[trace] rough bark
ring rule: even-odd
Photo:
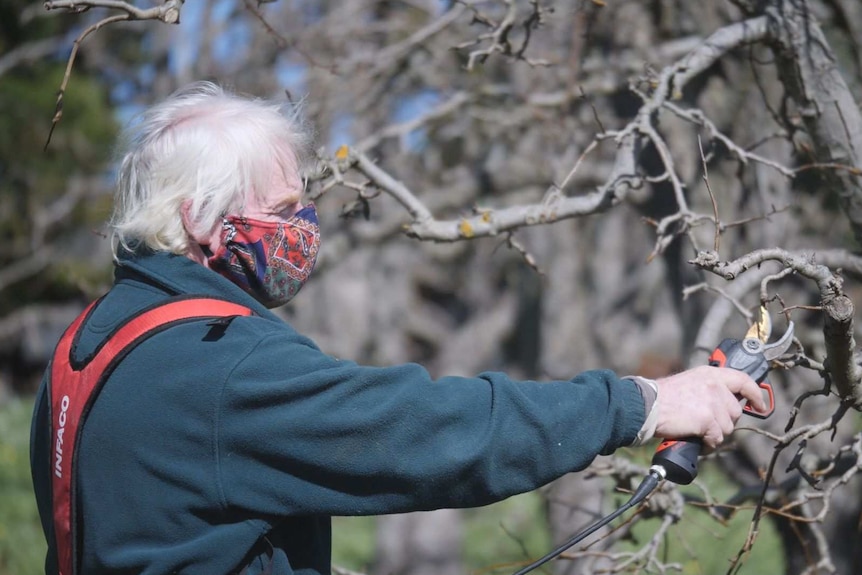
[[[862,245],[862,138],[862,114],[838,66],[837,61],[809,4],[804,0],[783,0],[770,3],[763,12],[768,18],[769,33],[777,60],[777,67],[782,81],[796,105],[796,109],[813,144],[813,150],[802,150],[809,153],[810,161],[828,167],[820,172],[825,187],[839,198],[844,211],[850,222],[857,245]]]

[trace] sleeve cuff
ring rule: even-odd
[[[645,420],[631,446],[640,446],[652,439],[656,430],[658,414],[658,387],[655,381],[650,379],[638,376],[628,376],[624,378],[632,381],[637,385],[644,403]]]

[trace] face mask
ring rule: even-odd
[[[320,234],[316,211],[313,204],[309,204],[287,220],[277,222],[256,220],[238,216],[229,216],[223,219],[222,247],[208,259],[209,267],[236,284],[270,309],[287,303],[294,297],[308,278],[315,264],[320,244]]]

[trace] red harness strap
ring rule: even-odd
[[[49,389],[51,405],[50,416],[53,446],[51,458],[54,526],[57,546],[59,575],[74,575],[77,571],[77,537],[75,521],[75,452],[85,418],[109,372],[134,346],[160,328],[181,320],[253,315],[247,307],[220,300],[207,298],[191,298],[172,301],[144,312],[125,323],[110,337],[84,365],[78,366],[72,360],[71,351],[80,328],[96,304],[91,304],[68,328],[57,345],[51,366]]]

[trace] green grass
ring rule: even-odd
[[[333,524],[332,559],[334,564],[351,570],[364,573],[372,563],[374,555],[376,521],[376,517],[334,517]]]
[[[682,575],[702,575],[725,574],[742,548],[748,536],[754,509],[754,501],[743,503],[724,524],[711,517],[703,506],[692,502],[704,500],[704,492],[695,485],[678,487],[687,500],[681,519],[672,525],[660,544],[656,557],[664,564],[679,564]],[[765,517],[760,520],[758,532],[752,549],[741,558],[738,570],[734,571],[737,575],[778,575],[784,573],[784,556],[779,537],[771,521]],[[700,460],[697,483],[701,483],[715,502],[724,502],[737,492],[738,487],[729,481],[714,461]],[[659,528],[660,518],[639,521],[633,530],[633,541],[623,545],[617,550],[628,551],[640,548]],[[653,453],[654,446],[624,452],[644,467],[648,466]],[[618,525],[634,512],[630,510],[623,518],[615,521],[613,525]],[[620,505],[625,501],[625,497],[619,497]]]
[[[544,515],[544,505],[540,495],[536,492],[517,496],[496,504],[463,512],[463,554],[465,575],[507,575],[524,564],[550,551],[552,545]],[[686,504],[682,519],[671,527],[667,537],[661,542],[657,557],[662,562],[680,564],[682,575],[702,575],[725,574],[745,541],[753,514],[752,506],[738,510],[725,525],[718,523],[702,509]],[[375,518],[335,518],[333,524],[333,563],[355,572],[366,572],[373,559]],[[737,573],[741,575],[778,575],[784,573],[784,560],[777,535],[770,521],[763,518],[758,536],[751,552],[745,556]],[[714,465],[703,463],[699,478],[718,501],[725,501],[737,489],[728,482]],[[661,522],[657,519],[639,521],[633,532],[633,541],[621,543],[616,551],[631,551],[639,548],[652,537]],[[702,500],[702,493],[695,486],[685,486],[682,491]],[[611,524],[618,527],[633,515],[632,510]],[[582,549],[596,538],[592,536],[575,548]],[[621,495],[618,500],[621,505],[627,498]],[[551,573],[546,567],[541,573]]]
[[[740,510],[725,524],[720,524],[707,515],[706,511],[689,505],[685,509],[682,519],[669,530],[658,551],[657,558],[664,563],[674,563],[680,565],[682,575],[726,574],[734,559],[742,548],[749,530],[753,509]],[[739,575],[778,575],[784,573],[784,559],[776,533],[770,521],[764,518],[760,523],[759,532],[752,550],[741,558],[739,570],[733,572]],[[641,523],[634,529],[635,541],[641,545],[654,534],[658,526],[658,520],[650,520]]]
[[[551,541],[544,515],[542,498],[536,493],[526,493],[486,507],[462,510],[464,543],[461,550],[463,558],[465,574],[485,574],[489,575],[510,573],[525,563],[550,549]],[[335,517],[333,521],[333,564],[357,572],[366,572],[374,560],[376,517]]]
[[[29,438],[32,401],[16,399],[0,406],[0,575],[34,575],[44,573],[44,561],[46,545],[37,513],[29,467]]]
[[[464,550],[465,571],[472,573],[510,573],[551,549],[552,541],[546,520],[544,499],[536,492],[516,496],[490,506],[474,509],[465,510]]]

